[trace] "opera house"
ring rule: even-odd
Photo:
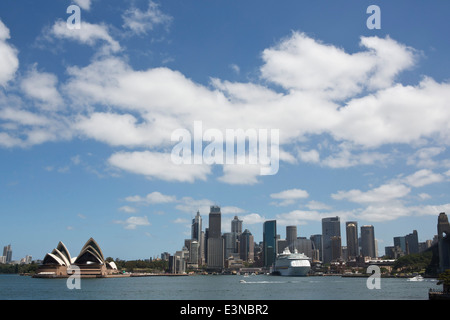
[[[92,238],[90,238],[83,247],[77,257],[71,257],[70,253],[61,241],[58,245],[51,253],[47,253],[42,263],[36,273],[34,277],[48,278],[61,277],[70,277],[73,273],[73,265],[79,268],[81,277],[106,277],[120,274],[114,262],[110,262],[106,261],[100,248],[96,241]]]

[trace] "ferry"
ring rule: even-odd
[[[277,255],[277,256],[273,270],[273,274],[277,275],[286,276],[306,276],[311,269],[310,258],[302,253],[300,253],[295,249],[292,254],[289,249],[285,247],[283,253]]]

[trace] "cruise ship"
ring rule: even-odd
[[[302,253],[300,253],[295,249],[293,254],[287,247],[281,254],[278,254],[275,263],[273,270],[273,274],[278,274],[282,276],[306,276],[311,268],[310,260],[307,256]]]

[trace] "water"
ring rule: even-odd
[[[427,300],[429,289],[440,289],[435,279],[426,279],[420,282],[411,282],[406,279],[390,278],[380,278],[380,289],[368,289],[365,278],[343,278],[338,276],[297,278],[263,275],[249,276],[213,275],[170,277],[141,277],[90,279],[81,279],[81,289],[68,289],[66,279],[40,279],[16,275],[0,275],[0,300],[235,300],[363,300]]]

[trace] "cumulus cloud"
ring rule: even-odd
[[[7,40],[10,39],[10,31],[0,19],[0,86],[5,86],[9,81],[13,79],[18,68],[19,67],[18,52],[13,46],[7,43]]]
[[[80,29],[69,29],[67,26],[67,22],[59,19],[51,28],[47,37],[53,37],[59,39],[65,39],[75,41],[86,45],[93,46],[101,42],[101,47],[104,53],[117,52],[121,50],[120,44],[110,34],[108,26],[101,24],[92,24],[83,20],[82,19]]]
[[[125,11],[122,17],[124,21],[123,27],[129,29],[134,33],[139,35],[143,35],[154,29],[154,27],[161,25],[166,28],[169,26],[173,19],[172,17],[164,13],[160,10],[159,5],[153,2],[154,1],[149,1],[148,7],[146,11],[143,11],[137,8],[131,8]]]
[[[269,196],[274,199],[281,200],[281,202],[275,204],[280,206],[284,206],[293,204],[296,201],[300,199],[304,199],[309,197],[309,195],[307,191],[300,189],[288,189],[290,190],[285,190],[277,193],[273,193]]]

